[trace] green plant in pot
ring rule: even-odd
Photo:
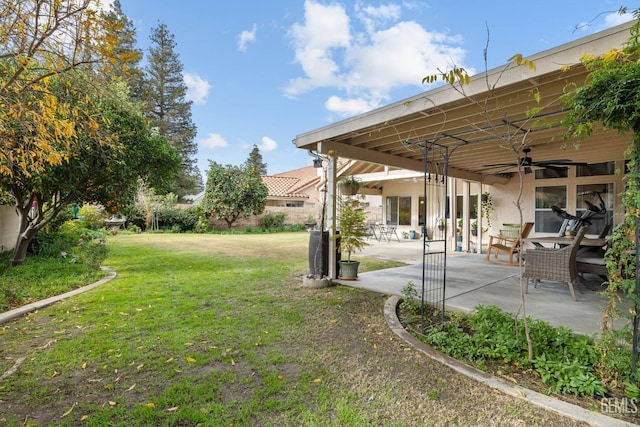
[[[491,226],[491,214],[494,209],[491,194],[487,192],[484,192],[481,197],[481,216],[486,219],[486,224],[487,228],[486,231],[483,227],[483,232],[487,231]]]
[[[348,176],[337,183],[341,193],[346,196],[351,196],[356,195],[361,185],[360,180],[353,176]]]
[[[339,275],[340,279],[349,280],[357,280],[357,273],[360,262],[351,259],[351,254],[361,250],[369,244],[366,242],[368,228],[366,222],[366,216],[362,208],[350,196],[341,201],[339,213],[339,233],[333,237],[339,240],[339,247],[341,252],[347,255],[346,260],[339,260],[340,270]]]

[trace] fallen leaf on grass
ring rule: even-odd
[[[232,357],[231,361],[231,365],[234,366],[236,365],[236,363]]]
[[[323,381],[319,378],[315,378],[317,379],[312,380],[312,383],[319,383]]]
[[[114,401],[108,401],[108,404],[111,406],[115,406],[118,404]]]
[[[179,407],[177,406],[176,407],[172,407],[165,410],[168,412],[174,412],[178,411]]]
[[[173,361],[175,359],[172,357],[168,359],[164,362],[166,363],[169,363]]]
[[[195,359],[191,357],[187,357],[186,360],[188,362],[192,363],[196,362],[196,359]]]
[[[155,408],[155,404],[156,403],[150,402],[145,405],[149,408]]]
[[[120,315],[125,316],[129,316],[129,314],[124,312],[119,312]]]
[[[85,421],[89,419],[89,416],[88,415],[84,415],[81,417],[81,421]]]
[[[127,392],[132,390],[136,387],[136,383],[133,384],[126,390]]]
[[[70,409],[63,414],[60,418],[64,418],[71,414],[73,410],[77,404],[77,402],[75,402]]]
[[[87,364],[85,361],[82,365],[82,369],[86,369],[87,365]]]

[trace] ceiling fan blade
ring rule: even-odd
[[[527,147],[522,150],[524,157],[521,157],[517,163],[502,163],[485,165],[483,171],[498,169],[503,169],[499,172],[505,172],[509,169],[516,169],[519,167],[523,167],[525,175],[533,172],[534,168],[545,168],[552,169],[557,171],[564,170],[569,166],[586,166],[588,163],[580,162],[576,162],[569,159],[558,159],[542,161],[534,161],[529,155],[531,148]]]

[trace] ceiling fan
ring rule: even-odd
[[[531,173],[534,167],[549,169],[560,170],[565,169],[569,166],[586,166],[588,163],[579,162],[575,162],[568,159],[562,159],[539,161],[534,161],[529,155],[532,149],[528,147],[523,149],[524,157],[520,158],[518,163],[507,163],[486,165],[486,169],[503,169],[499,172],[503,172],[520,166],[524,169],[525,174]]]

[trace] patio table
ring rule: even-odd
[[[547,236],[543,237],[529,237],[524,239],[525,243],[531,243],[535,246],[540,247],[544,247],[545,244],[549,245],[568,246],[573,241],[574,237],[572,236],[567,237],[553,236]],[[607,238],[585,238],[580,241],[580,248],[578,251],[579,254],[593,248],[599,248],[604,247],[607,243]]]

